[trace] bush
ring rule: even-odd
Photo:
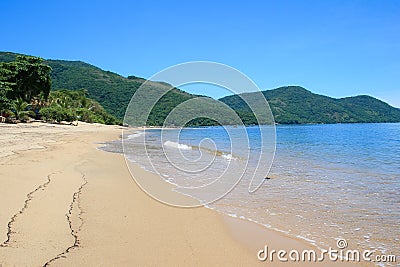
[[[69,109],[64,108],[57,106],[49,106],[51,107],[42,108],[39,113],[45,121],[59,122],[60,123],[62,121],[71,122],[75,120],[76,120],[76,116],[75,112]]]
[[[42,118],[47,121],[59,122],[64,121],[70,122],[77,120],[90,123],[111,124],[121,124],[123,123],[113,116],[106,112],[104,108],[97,102],[91,99],[87,98],[85,90],[74,91],[66,90],[59,90],[50,92],[49,100],[45,104],[46,106],[40,109],[39,113]]]

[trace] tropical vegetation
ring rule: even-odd
[[[77,120],[93,123],[114,124],[122,124],[120,120],[106,112],[104,108],[96,101],[89,98],[87,91],[83,89],[75,90],[66,90],[64,89],[50,92],[52,80],[50,74],[52,70],[42,58],[20,55],[16,55],[14,60],[0,62],[0,114],[2,118],[6,117],[9,122],[16,122],[20,121],[25,122],[31,119],[41,119],[51,122],[71,122]]]
[[[21,97],[10,103],[10,111],[14,116],[16,120],[24,121],[25,122],[28,120],[29,116],[34,114],[32,110],[28,109],[30,108],[30,104],[29,104],[22,99]]]
[[[122,122],[115,117],[106,112],[102,106],[97,102],[87,97],[87,91],[82,89],[77,91],[67,90],[59,90],[50,92],[48,100],[44,107],[38,108],[35,111],[39,113],[42,118],[47,121],[58,122],[63,121],[70,122],[77,120],[91,123],[112,124],[121,124]]]

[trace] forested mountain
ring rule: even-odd
[[[262,92],[269,104],[274,115],[274,118],[277,123],[287,124],[310,123],[334,123],[379,122],[400,122],[400,109],[391,106],[384,102],[372,97],[364,95],[337,99],[321,95],[315,94],[299,86],[288,86],[271,90],[267,90]],[[255,119],[246,103],[239,97],[239,96],[235,95],[225,97],[220,100],[235,109],[245,120],[245,124],[252,124],[256,123]],[[254,94],[249,92],[246,97],[249,98],[249,94]]]
[[[288,86],[262,92],[268,101],[277,123],[344,123],[367,122],[400,122],[400,110],[370,96],[359,96],[337,99],[315,94],[301,87],[295,86]],[[48,60],[44,61],[51,67],[52,90],[68,89],[73,90],[87,90],[89,97],[97,101],[110,113],[121,119],[125,116],[125,110],[132,96],[145,80],[134,76],[125,77],[109,71],[105,71],[92,65],[79,61]],[[150,125],[161,125],[172,109],[184,101],[198,97],[175,88],[163,97],[153,109],[147,122]],[[237,112],[245,124],[256,124],[255,117],[238,95],[223,97],[221,101],[227,104]],[[0,52],[0,61],[14,61],[17,54],[6,52]],[[167,85],[161,82],[149,82],[147,90],[154,92]],[[202,118],[192,122],[192,125],[214,125],[216,122]],[[204,107],[213,107],[215,113],[219,113],[215,104],[211,99]],[[226,119],[225,123],[235,123],[231,120]]]

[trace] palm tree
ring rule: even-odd
[[[13,101],[11,104],[11,113],[15,115],[14,116],[16,120],[26,121],[28,115],[33,115],[33,113],[30,109],[29,111],[30,105],[30,104],[26,102],[21,98],[17,98],[19,99]]]
[[[59,91],[55,91],[51,93],[50,92],[49,101],[49,105],[54,104],[62,108],[66,108],[66,109],[74,107],[72,106],[73,102],[69,95],[66,94],[64,89]]]
[[[36,119],[40,118],[39,111],[43,108],[49,105],[49,101],[46,98],[43,92],[42,92],[37,96],[36,96],[32,99],[30,105],[31,103],[30,109],[35,113],[35,117]]]

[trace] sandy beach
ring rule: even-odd
[[[110,153],[96,149],[103,142],[118,139],[122,131],[121,127],[79,123],[78,127],[37,123],[12,125],[0,124],[0,266],[178,266],[239,266],[270,265],[290,266],[294,263],[260,262],[257,258],[257,251],[267,244],[275,250],[284,249],[288,251],[292,249],[316,249],[305,242],[287,237],[281,234],[242,220],[228,218],[206,208],[197,208],[187,209],[171,207],[156,201],[141,191],[132,178],[127,168],[123,155]],[[137,167],[134,175],[153,183],[155,187],[165,190],[169,186],[153,174]],[[342,264],[327,262],[317,264],[321,266],[337,266]],[[181,198],[186,196],[171,192],[171,197]],[[311,263],[296,263],[308,267]]]

